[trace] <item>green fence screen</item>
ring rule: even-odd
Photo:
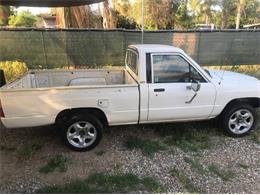
[[[0,29],[0,61],[15,60],[19,60],[25,62],[31,68],[37,69],[40,68],[55,68],[73,65],[75,66],[94,65],[102,66],[105,65],[124,65],[125,50],[129,44],[141,44],[141,31],[119,30],[89,30],[85,29],[81,30],[51,30],[29,29]],[[176,46],[181,48],[198,62],[202,65],[231,65],[254,64],[260,64],[260,30],[234,31],[227,31],[146,31],[144,35],[144,43],[155,44],[163,44]]]

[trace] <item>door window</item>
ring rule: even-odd
[[[178,55],[154,55],[153,58],[153,75],[154,83],[187,83],[195,81],[201,82],[205,82],[205,80],[189,63],[180,56]]]

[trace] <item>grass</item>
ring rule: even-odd
[[[204,174],[207,172],[199,162],[196,158],[195,160],[187,157],[184,157],[184,161],[189,164],[190,164],[192,170],[196,171],[198,173],[203,175]]]
[[[12,146],[9,146],[1,144],[0,147],[0,151],[13,151],[17,150],[17,148]]]
[[[164,190],[162,186],[154,179],[150,177],[146,177],[142,179],[142,182],[144,186],[152,192],[155,193],[162,193]]]
[[[136,137],[130,137],[126,140],[125,144],[128,149],[132,150],[137,149],[141,150],[144,155],[148,156],[152,156],[156,153],[158,152],[166,149],[166,146],[162,145],[160,142],[147,139],[143,139]]]
[[[211,140],[212,133],[215,133],[215,130],[210,127],[204,123],[198,124],[200,123],[185,123],[187,124],[179,123],[175,123],[177,124],[169,125],[163,125],[160,130],[156,130],[157,133],[163,137],[164,137],[164,143],[170,146],[174,145],[179,148],[186,152],[192,151],[193,152],[197,152],[204,149],[210,149],[212,145]]]
[[[209,172],[210,172],[216,175],[222,179],[224,181],[229,181],[233,179],[235,175],[235,173],[231,170],[227,170],[219,169],[216,165],[212,164],[208,166],[208,168]]]
[[[174,170],[170,170],[172,171],[170,172],[172,176],[176,177],[179,181],[189,193],[204,193],[200,190],[202,189],[197,188],[188,177],[187,175],[183,173],[185,171],[183,170],[173,169]]]
[[[256,144],[260,144],[260,131],[256,132],[256,131],[252,133],[251,137],[253,142],[258,143]]]
[[[87,179],[79,181],[75,181],[71,183],[60,186],[52,186],[43,188],[37,191],[37,193],[58,194],[102,194],[107,193],[105,194],[120,193],[131,193],[139,191],[147,191],[151,193],[154,192],[162,192],[163,188],[155,179],[148,177],[141,179],[135,175],[131,174],[126,174],[108,175],[100,173],[102,174],[94,174],[88,177]]]
[[[244,169],[247,169],[251,167],[247,165],[242,163],[238,163],[238,166]]]
[[[259,128],[255,130],[251,133],[251,139],[254,143],[259,144],[260,144],[260,129]]]
[[[55,156],[49,160],[49,161],[46,165],[41,168],[40,168],[39,172],[44,173],[49,173],[54,171],[58,169],[61,172],[65,172],[67,169],[67,160],[68,162],[67,158],[62,155],[57,155]]]
[[[254,143],[259,144],[260,144],[260,121],[258,118],[258,122],[257,120],[258,124],[256,126],[255,130],[250,133],[251,137],[251,139]],[[259,118],[260,114],[260,108],[258,108],[257,111],[257,117]]]
[[[98,156],[103,156],[106,152],[103,150],[101,150],[94,153]]]
[[[18,158],[22,160],[26,160],[30,159],[35,152],[40,150],[42,147],[41,145],[37,144],[29,144],[31,145],[27,145],[23,146],[17,150]]]

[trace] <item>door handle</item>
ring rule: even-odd
[[[154,92],[164,92],[166,90],[163,88],[157,88],[159,89],[154,89]]]

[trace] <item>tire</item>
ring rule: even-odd
[[[222,122],[222,126],[227,134],[233,137],[242,137],[248,134],[254,127],[255,126],[257,117],[256,116],[256,112],[254,108],[250,105],[245,103],[235,103],[235,104],[228,106],[224,112],[221,118]]]
[[[76,151],[88,151],[94,148],[98,145],[102,138],[103,125],[102,124],[95,116],[88,114],[77,114],[73,116],[61,126],[61,135],[64,142],[68,147]]]

